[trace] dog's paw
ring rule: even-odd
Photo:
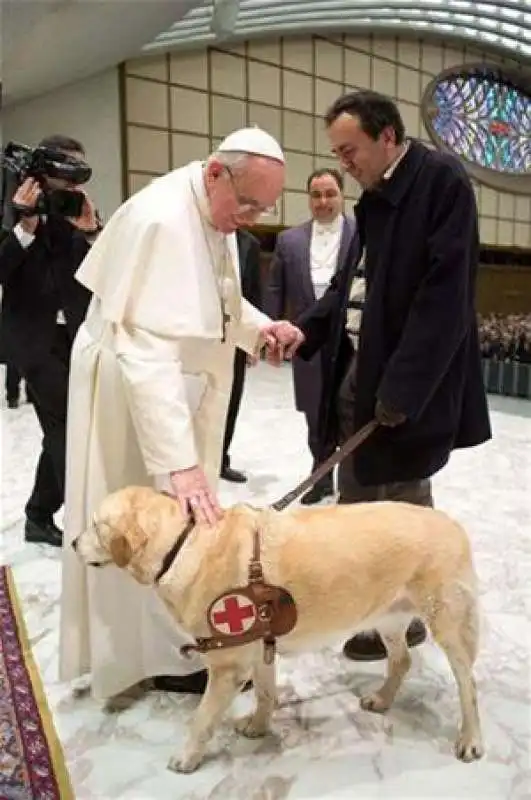
[[[258,738],[266,736],[269,731],[269,727],[267,723],[264,719],[252,714],[239,719],[235,721],[234,726],[237,732],[248,738]]]
[[[365,695],[360,698],[360,707],[364,710],[370,711],[378,713],[383,713],[389,710],[391,704],[386,696],[376,691],[370,694]]]
[[[192,773],[197,769],[201,762],[201,756],[196,754],[197,755],[185,756],[181,758],[175,756],[170,759],[167,766],[169,770],[177,773],[186,774]]]
[[[455,753],[457,758],[461,761],[468,763],[482,758],[484,754],[484,746],[480,735],[467,735],[461,734],[457,740],[455,746]]]

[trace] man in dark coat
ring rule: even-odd
[[[322,407],[329,427],[339,427],[345,439],[375,416],[382,425],[344,466],[350,475],[341,488],[340,502],[396,500],[432,506],[430,478],[447,463],[453,449],[479,445],[492,437],[482,375],[475,307],[475,286],[479,248],[476,201],[470,181],[458,159],[446,153],[430,150],[418,142],[406,139],[404,126],[397,107],[390,99],[372,92],[359,92],[341,96],[327,113],[326,122],[332,147],[344,167],[365,189],[355,209],[360,242],[354,242],[349,255],[357,262],[364,252],[366,293],[357,358],[353,359],[345,340],[346,306],[355,269],[351,263],[336,275],[323,298],[296,322],[306,338],[298,353],[309,360],[324,345],[327,349],[327,371]],[[345,646],[345,655],[356,660],[371,660],[386,657],[384,644],[374,632],[353,637]],[[423,642],[426,633],[420,621],[414,621],[408,632],[409,646]]]
[[[226,421],[220,477],[231,482],[242,483],[247,480],[245,474],[231,466],[229,453],[243,392],[248,355],[245,352],[237,348],[235,352],[234,363],[234,374]],[[239,229],[236,234],[238,249],[242,294],[255,308],[261,308],[262,301],[261,294],[260,267],[260,244],[257,238],[244,229]]]
[[[318,298],[322,296],[334,274],[343,267],[355,230],[354,220],[344,215],[343,178],[337,170],[322,168],[314,171],[307,179],[307,188],[311,219],[303,224],[287,230],[279,235],[269,275],[269,281],[265,299],[265,312],[274,319],[296,318],[313,306]],[[306,416],[308,441],[315,467],[333,452],[336,442],[323,442],[320,403],[322,391],[322,353],[318,353],[308,361],[296,356],[293,360],[293,376],[296,408]],[[304,495],[301,502],[305,504],[316,503],[334,492],[332,475],[330,473]]]
[[[42,451],[38,462],[33,490],[26,506],[25,539],[29,542],[38,542],[62,546],[62,533],[54,522],[53,516],[62,506],[64,499],[66,418],[70,352],[73,340],[86,312],[91,294],[73,277],[100,228],[96,210],[87,196],[81,217],[70,220],[55,214],[42,215],[35,209],[43,189],[72,189],[77,187],[64,179],[45,176],[39,180],[29,177],[17,188],[12,202],[26,209],[28,214],[20,217],[12,227],[3,230],[0,245],[0,284],[3,290],[0,324],[0,337],[2,357],[15,366],[24,378],[43,432]],[[42,147],[84,161],[84,150],[80,142],[63,136],[51,136],[41,142]]]

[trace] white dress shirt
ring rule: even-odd
[[[313,220],[310,249],[310,260],[311,276],[316,299],[320,298],[325,292],[336,269],[344,221],[343,215],[339,214],[331,223],[323,223]]]

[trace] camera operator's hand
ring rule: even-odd
[[[95,206],[84,190],[79,187],[76,187],[75,191],[82,193],[85,198],[83,205],[81,216],[77,217],[78,218],[69,217],[68,220],[71,224],[79,230],[85,233],[92,234],[98,230],[98,220]]]
[[[12,199],[12,203],[19,206],[23,206],[29,209],[33,208],[37,205],[38,199],[41,193],[41,188],[38,182],[32,178],[27,178],[18,188]],[[21,216],[19,224],[26,233],[34,234],[39,222],[39,215]]]

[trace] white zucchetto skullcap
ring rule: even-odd
[[[268,133],[257,127],[246,128],[235,131],[227,136],[216,149],[219,152],[238,152],[265,157],[284,163],[285,159],[282,149],[276,139]]]

